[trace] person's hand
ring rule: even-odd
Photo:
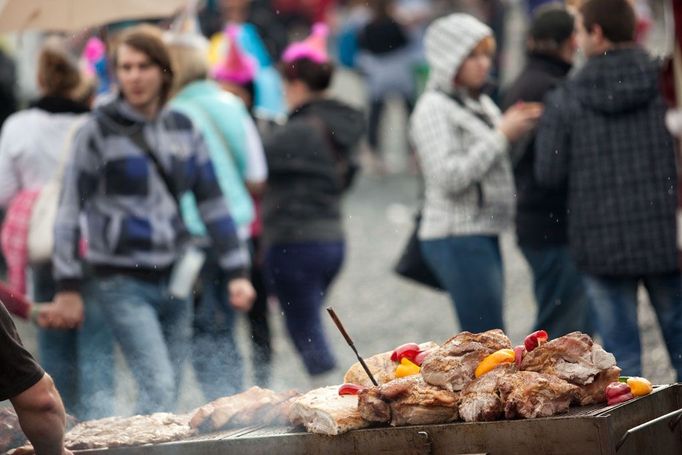
[[[507,138],[510,142],[514,142],[533,129],[542,113],[544,107],[539,103],[517,103],[511,107],[504,113],[500,122],[498,128]]]
[[[242,312],[246,312],[250,310],[255,299],[256,293],[250,281],[244,278],[238,278],[231,280],[228,284],[229,301],[233,308]]]
[[[72,329],[80,326],[84,318],[84,307],[82,298],[80,293],[68,291],[55,294],[54,303],[41,306],[37,319],[38,326],[44,327],[62,329]]]

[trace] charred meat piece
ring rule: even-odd
[[[189,425],[190,415],[177,415],[166,413],[157,413],[150,415],[125,417],[115,417],[83,422],[77,425],[65,435],[65,446],[72,450],[132,446],[182,440],[196,433]]]
[[[468,422],[491,421],[501,419],[504,415],[504,403],[500,393],[499,386],[501,379],[505,376],[515,371],[515,367],[504,363],[487,373],[472,381],[462,390],[459,411],[460,416],[464,421]]]
[[[391,411],[389,402],[384,400],[381,391],[381,385],[378,387],[371,387],[364,390],[359,393],[358,409],[362,418],[370,422],[385,423],[389,423],[391,420]]]
[[[284,406],[279,406],[289,399],[299,394],[294,391],[289,391],[280,393],[254,386],[244,392],[227,397],[220,398],[197,409],[192,416],[190,423],[191,427],[204,431],[214,431],[228,427],[246,426],[267,423],[284,420],[287,416],[277,415],[278,409],[283,413],[287,412]]]
[[[460,391],[475,378],[474,372],[479,363],[488,355],[501,349],[512,348],[511,341],[499,328],[481,333],[462,332],[446,341],[440,348],[434,350],[423,362],[421,373],[427,383],[454,391]]]
[[[0,453],[4,453],[10,449],[18,447],[26,443],[27,441],[20,427],[17,416],[12,408],[0,408]]]
[[[617,382],[621,372],[621,368],[614,366],[602,371],[596,375],[593,382],[585,386],[580,386],[579,396],[578,400],[580,405],[587,405],[606,402],[607,398],[605,392],[606,386],[612,382]]]
[[[458,419],[458,409],[459,399],[458,394],[426,383],[418,374],[389,382],[378,387],[373,387],[360,392],[358,406],[362,417],[369,421],[380,422],[390,422],[392,426],[447,423]]]
[[[499,387],[500,395],[504,404],[504,414],[506,419],[546,417],[566,412],[571,404],[579,395],[580,391],[579,387],[571,384],[555,376],[527,371],[521,371],[499,377]]]
[[[573,332],[566,335],[547,342],[525,355],[521,363],[521,370],[538,372],[556,376],[582,388],[579,401],[582,405],[605,401],[604,388],[608,382],[604,382],[609,378],[617,378],[620,371],[616,365],[616,361],[614,355],[607,352],[588,335],[578,332]],[[598,382],[603,382],[604,387],[598,384],[592,387],[592,385],[598,377]]]
[[[398,362],[391,361],[391,355],[393,351],[390,351],[375,355],[364,360],[379,385],[383,384],[396,379],[395,372]],[[350,367],[344,376],[344,382],[355,384],[372,388],[373,384],[358,361]],[[439,346],[435,343],[430,341],[418,345],[422,351],[433,349]]]
[[[294,400],[291,406],[290,413],[291,422],[296,425],[303,425],[309,432],[328,435],[338,435],[354,429],[366,428],[370,423],[362,418],[358,409],[358,395],[338,395],[339,386],[331,386],[313,390]]]

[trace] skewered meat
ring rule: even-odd
[[[383,384],[396,379],[395,372],[398,363],[391,360],[392,351],[372,356],[366,359],[365,362],[379,385]],[[344,376],[344,383],[351,383],[371,388],[373,384],[359,362],[355,362],[350,368]],[[433,349],[439,346],[435,343],[430,341],[418,345],[422,351]]]
[[[474,334],[470,332],[462,332],[448,340],[440,347],[427,356],[422,365],[421,373],[427,383],[445,388],[451,391],[460,391],[475,378],[474,373],[477,366],[486,356],[500,349],[512,348],[511,341],[499,328],[485,332]]]
[[[20,427],[17,416],[12,408],[0,408],[0,453],[3,453],[8,450],[25,444],[27,441]]]
[[[278,393],[271,390],[254,386],[244,392],[230,396],[220,398],[197,409],[191,418],[190,426],[201,431],[214,431],[228,427],[247,426],[256,424],[267,423],[274,420],[281,420],[281,416],[278,416],[278,411],[285,412],[284,407],[278,406],[299,393],[292,391]]]
[[[461,392],[459,411],[460,417],[467,422],[490,421],[497,420],[503,417],[504,413],[504,403],[500,395],[499,384],[502,377],[514,371],[515,367],[507,364],[503,364],[467,384]]]
[[[585,334],[578,332],[574,332],[547,342],[525,355],[521,363],[521,370],[539,372],[556,376],[582,388],[579,401],[583,405],[605,401],[604,388],[610,382],[617,379],[620,372],[613,354],[607,352],[598,344],[593,342],[592,338]]]
[[[358,395],[338,395],[339,386],[331,386],[313,390],[296,399],[291,406],[290,415],[292,423],[305,426],[309,432],[330,435],[338,435],[354,429],[366,428],[370,424],[361,417],[358,408]]]
[[[150,415],[125,417],[114,417],[84,422],[77,425],[65,435],[65,446],[71,450],[131,446],[180,440],[192,435],[196,432],[189,426],[190,415],[177,415],[166,413],[158,413]]]
[[[427,424],[437,424],[451,422],[458,419],[459,395],[445,389],[427,384],[420,375],[414,375],[389,382],[378,387],[371,387],[360,392],[358,408],[362,417],[367,420],[375,422],[390,422],[392,426]]]
[[[511,374],[504,375],[499,378],[499,388],[504,407],[505,418],[511,419],[520,417],[527,418],[546,417],[566,412],[571,404],[578,396],[580,392],[580,388],[555,376],[526,371],[521,371]]]

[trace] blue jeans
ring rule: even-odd
[[[191,336],[191,305],[189,299],[175,299],[169,295],[167,279],[152,281],[143,280],[123,275],[111,275],[94,279],[93,300],[100,305],[137,383],[138,391],[136,413],[147,414],[159,411],[172,411],[176,403],[182,368],[189,352]]]
[[[192,341],[192,362],[196,377],[207,401],[234,394],[242,390],[243,376],[243,360],[234,337],[236,312],[228,303],[227,282],[226,276],[219,266],[215,257],[209,252],[200,276],[201,292],[196,302],[194,317],[194,329]]]
[[[503,315],[503,304],[504,286],[503,269],[498,238],[494,236],[473,236],[454,236],[430,240],[421,240],[420,245],[424,258],[452,299],[459,321],[461,330],[476,333],[498,328],[504,330]]]
[[[39,356],[41,365],[53,378],[68,412],[81,420],[103,418],[114,414],[115,381],[114,362],[114,344],[112,335],[100,307],[91,298],[92,283],[85,283],[82,295],[85,307],[85,319],[80,329],[70,330],[38,329]],[[51,301],[54,296],[55,284],[52,278],[50,265],[32,267],[34,288],[34,299],[39,302]]]
[[[534,330],[545,329],[552,338],[558,337],[574,331],[580,331],[591,335],[595,331],[591,321],[590,307],[582,275],[578,270],[566,246],[531,247],[524,245],[519,245],[533,273],[534,289],[538,310]]]
[[[657,316],[673,367],[676,371],[678,381],[682,380],[682,276],[678,273],[646,276],[641,278],[601,277],[590,275],[585,276],[588,293],[593,304],[598,323],[598,330],[604,341],[604,348],[615,355],[618,365],[623,370],[622,375],[635,376],[641,375],[641,349],[637,313],[637,291],[640,283],[644,285]]]
[[[344,242],[310,242],[291,244],[277,244],[268,249],[266,260],[266,266],[269,280],[273,290],[277,296],[284,315],[288,332],[310,375],[318,375],[332,370],[336,363],[325,334],[321,318],[321,312],[327,290],[340,270],[344,257]]]

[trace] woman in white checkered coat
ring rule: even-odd
[[[419,238],[424,257],[452,298],[462,330],[476,332],[503,327],[503,271],[498,239],[499,234],[512,226],[515,206],[513,177],[508,153],[509,143],[518,139],[534,126],[542,109],[537,105],[515,105],[502,115],[491,99],[481,91],[488,78],[495,47],[491,29],[473,17],[465,14],[452,14],[435,21],[426,32],[425,47],[430,73],[426,90],[419,100],[411,119],[411,138],[419,156],[425,182],[425,200]]]

